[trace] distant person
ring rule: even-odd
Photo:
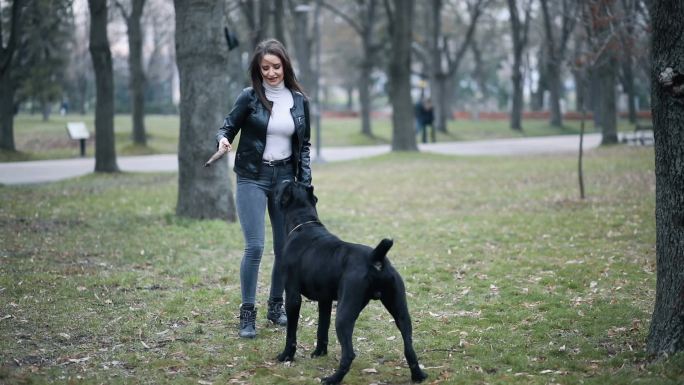
[[[433,123],[434,119],[434,115],[432,103],[430,98],[421,99],[415,106],[416,124],[416,128],[417,132],[422,138],[422,143],[427,143],[427,127],[429,126],[431,129],[431,136],[432,142],[436,142],[435,136],[435,132]]]
[[[256,335],[256,292],[258,272],[263,252],[265,232],[265,213],[268,208],[273,237],[274,259],[268,303],[267,319],[280,326],[287,326],[287,318],[283,308],[284,279],[281,254],[286,238],[284,216],[275,203],[274,191],[276,186],[287,179],[311,185],[309,102],[296,78],[289,56],[284,46],[274,38],[258,43],[253,54],[249,68],[252,85],[241,92],[216,136],[219,146],[230,151],[235,137],[241,130],[240,139],[235,158],[237,212],[245,240],[245,248],[240,269],[241,295],[239,337],[253,339]]]
[[[64,100],[61,104],[60,110],[60,114],[61,116],[65,116],[69,111],[69,105],[68,101]]]

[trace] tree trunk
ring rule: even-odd
[[[131,97],[132,108],[133,140],[135,144],[146,146],[146,132],[144,122],[144,98],[146,82],[142,59],[142,41],[143,39],[140,21],[143,11],[145,0],[133,0],[131,13],[128,19],[129,58],[130,78],[129,88]]]
[[[284,26],[285,16],[284,0],[275,0],[273,4],[273,18],[274,34],[275,38],[281,42],[282,44],[286,45],[285,36],[285,30]]]
[[[439,41],[441,33],[441,16],[443,4],[442,0],[432,0],[431,5],[428,12],[429,16],[426,21],[430,26],[429,31],[430,62],[431,67],[429,72],[430,94],[433,103],[434,123],[433,121],[434,129],[440,132],[446,132],[446,121],[444,112],[446,108],[446,100],[442,86],[445,80],[444,72],[442,68],[442,56],[445,52],[439,49]]]
[[[393,110],[392,119],[393,126],[392,151],[418,151],[414,125],[414,114],[412,106],[410,77],[411,73],[411,52],[414,0],[393,0],[394,7],[391,34],[391,43],[392,51],[389,70],[390,86],[390,95]]]
[[[522,65],[523,53],[526,44],[527,36],[526,25],[529,13],[527,13],[524,20],[525,24],[522,24],[519,16],[517,2],[514,0],[508,0],[508,6],[510,15],[513,46],[513,54],[514,60],[512,70],[512,103],[510,121],[510,129],[518,131],[522,131],[523,90],[523,78],[521,69]]]
[[[10,33],[6,42],[0,33],[0,149],[11,151],[16,151],[13,128],[14,112],[14,105],[15,85],[11,75],[11,71],[13,62],[13,57],[17,47],[17,43],[20,39],[19,35],[21,31],[21,17],[25,1],[23,0],[14,0],[12,4],[11,13],[11,22]]]
[[[376,17],[376,7],[375,2],[371,0],[372,1],[363,3],[364,8],[360,16],[362,22],[359,29],[362,41],[363,53],[363,57],[360,70],[359,97],[362,122],[361,134],[371,137],[373,137],[371,116],[372,110],[371,81],[371,76],[375,61],[375,50],[373,46],[374,26],[377,22]]]
[[[0,76],[0,149],[10,151],[16,151],[13,128],[14,114],[14,103],[15,87],[12,80],[10,68],[7,68]]]
[[[362,125],[361,134],[371,137],[372,135],[371,117],[372,105],[371,92],[370,88],[372,65],[365,60],[364,61],[360,69],[359,84],[358,86],[359,90],[359,99],[361,114],[361,121]]]
[[[50,102],[46,100],[42,100],[41,103],[41,108],[42,120],[45,122],[49,121],[50,116],[51,112],[52,106]]]
[[[627,97],[628,117],[631,124],[637,124],[636,98],[635,91],[634,75],[633,70],[631,49],[625,49],[626,53],[624,57],[622,57],[622,84]]]
[[[590,105],[593,116],[594,126],[598,128],[602,126],[603,122],[603,115],[602,96],[604,92],[602,88],[601,81],[598,68],[592,67],[588,69],[589,84],[588,88],[590,92],[588,94],[589,98],[588,102]]]
[[[88,0],[91,19],[89,48],[95,73],[96,87],[95,130],[95,172],[117,172],[118,168],[116,160],[114,128],[113,124],[114,110],[114,94],[112,60],[110,48],[107,36],[107,25],[108,19],[107,0]]]
[[[601,88],[602,92],[600,101],[601,105],[601,111],[602,145],[614,144],[618,142],[617,133],[616,84],[617,68],[617,60],[611,55],[599,69]]]
[[[447,133],[447,119],[449,114],[452,97],[450,96],[449,87],[452,84],[451,77],[445,74],[441,74],[436,77],[436,83],[432,91],[434,95],[432,95],[435,120],[433,124],[435,124],[434,128],[435,130],[443,133]]]
[[[549,61],[549,66],[547,71],[549,88],[549,104],[551,116],[550,121],[550,125],[554,127],[563,127],[561,106],[560,103],[562,86],[560,76],[560,64],[557,60],[553,59]]]
[[[312,40],[308,31],[309,22],[308,11],[297,11],[295,1],[290,2],[290,12],[294,17],[295,22],[293,23],[292,40],[294,47],[294,51],[299,69],[297,76],[305,92],[309,93],[314,90],[316,81],[313,67],[311,62],[313,50],[312,49]]]
[[[176,212],[180,216],[204,219],[223,219],[233,222],[236,218],[231,184],[228,173],[228,164],[226,160],[221,161],[208,168],[201,167],[216,149],[215,130],[221,122],[230,102],[228,92],[228,78],[226,71],[228,53],[223,34],[223,2],[219,0],[175,0],[177,63],[180,80],[180,130],[178,154],[179,172],[178,198]]]
[[[618,70],[618,62],[616,54],[616,48],[612,45],[619,39],[610,30],[610,26],[603,23],[598,26],[597,35],[601,36],[607,35],[605,42],[606,47],[601,53],[598,59],[598,71],[601,87],[601,102],[602,118],[601,122],[602,134],[602,145],[614,144],[618,142],[617,133],[617,106],[616,89]],[[609,0],[603,2],[599,8],[596,19],[599,21],[611,18],[614,13],[615,9],[613,0]]]
[[[655,213],[656,223],[656,253],[657,275],[655,304],[647,344],[647,351],[653,354],[671,354],[684,350],[684,268],[684,193],[684,110],[681,74],[684,74],[684,40],[676,37],[684,35],[684,18],[671,16],[684,14],[684,3],[678,0],[649,1],[650,14],[652,18],[652,107],[655,141],[656,205]],[[677,77],[669,77],[672,82],[668,82],[666,67],[672,67]],[[665,75],[659,78],[660,73]]]

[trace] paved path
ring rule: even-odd
[[[578,151],[579,137],[574,135],[555,136],[458,142],[419,144],[420,151],[452,155],[470,156],[475,155],[531,155],[538,154],[571,153]],[[25,184],[55,181],[88,174],[94,170],[94,158],[78,158],[71,159],[0,163],[0,184]],[[142,172],[177,171],[178,163],[176,153],[166,155],[134,156],[117,157],[117,162],[121,171]],[[325,162],[348,160],[379,155],[390,151],[390,145],[342,147],[323,147],[322,157]],[[597,148],[601,139],[601,134],[587,134],[584,138],[584,149]],[[315,149],[311,148],[315,160]],[[233,162],[232,153],[228,161]]]

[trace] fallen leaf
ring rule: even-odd
[[[68,359],[68,362],[73,363],[82,363],[87,361],[90,360],[91,357],[87,357],[76,359]]]
[[[376,374],[379,372],[374,368],[367,368],[362,370],[362,373],[367,374]]]

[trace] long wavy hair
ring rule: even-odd
[[[268,39],[259,43],[256,47],[253,54],[249,68],[250,78],[251,76],[252,86],[263,105],[271,112],[271,104],[266,98],[263,83],[263,78],[261,72],[261,62],[264,56],[268,54],[276,56],[281,60],[283,67],[285,87],[291,90],[301,92],[306,98],[306,95],[296,77],[292,65],[292,63],[286,50],[282,43],[275,39]]]

